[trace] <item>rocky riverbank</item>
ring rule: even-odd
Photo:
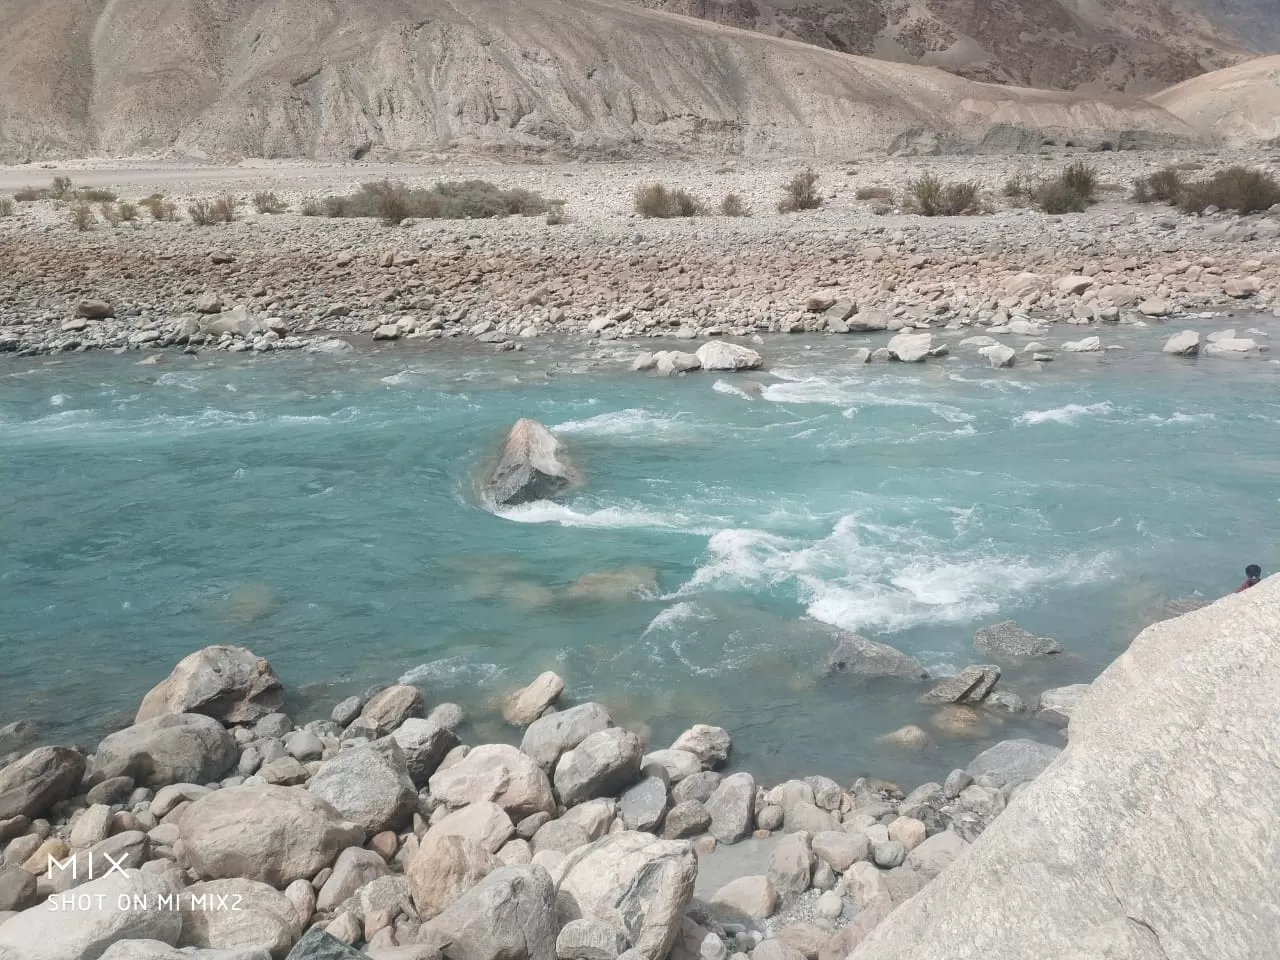
[[[520,745],[462,743],[463,711],[450,703],[428,704],[419,688],[401,683],[335,704],[327,718],[299,724],[283,712],[284,686],[269,663],[244,648],[221,646],[194,652],[142,700],[133,725],[106,736],[92,753],[52,745],[13,755],[0,772],[0,957],[4,960],[344,960],[666,960],[840,960],[893,909],[941,873],[1061,750],[1029,739],[1000,742],[962,769],[913,789],[865,777],[846,786],[821,775],[765,787],[747,771],[723,772],[733,747],[727,731],[698,724],[657,750],[592,701],[569,705],[562,679],[548,672],[504,698],[502,720],[524,732]],[[975,664],[953,677],[930,680],[912,659],[882,644],[847,635],[832,653],[827,669],[921,683],[922,700],[955,712],[1026,710],[1018,698],[998,691],[999,667]],[[1056,643],[1002,623],[979,634],[977,647],[998,656],[1052,656]],[[1084,687],[1044,692],[1040,716],[1064,726]],[[909,749],[924,731],[904,727],[889,738]]]
[[[867,159],[818,169],[823,207],[793,215],[774,212],[782,183],[794,170],[776,164],[699,170],[673,166],[449,167],[404,178],[412,184],[475,176],[565,200],[563,224],[536,218],[410,222],[391,229],[373,221],[252,213],[251,190],[275,188],[294,211],[307,199],[352,190],[360,169],[273,180],[270,171],[245,170],[241,180],[193,171],[185,181],[122,172],[125,193],[174,189],[179,210],[194,196],[239,195],[241,219],[212,227],[144,219],[77,232],[54,200],[19,205],[16,216],[0,219],[0,350],[22,354],[180,347],[190,351],[338,350],[393,341],[468,337],[504,350],[552,333],[592,339],[746,337],[763,333],[994,332],[1042,334],[1049,324],[1068,324],[1071,343],[1116,324],[1159,324],[1196,311],[1280,312],[1280,214],[1187,216],[1170,207],[1133,204],[1121,198],[1131,179],[1175,161],[1211,170],[1233,163],[1271,166],[1266,156],[1090,154],[1104,185],[1103,202],[1078,215],[1050,216],[1003,199],[1000,185],[1014,173],[1037,177],[1055,172],[1068,156],[1010,158],[1001,164],[972,158]],[[925,218],[860,193],[901,189],[923,173],[980,183],[995,212],[982,216]],[[737,193],[753,216],[649,220],[634,215],[630,200],[638,185],[656,181],[690,189],[714,205],[722,194]]]

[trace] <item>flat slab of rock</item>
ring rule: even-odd
[[[985,777],[993,781],[999,787],[1008,787],[1034,779],[1052,763],[1062,752],[1061,748],[1044,744],[1028,739],[1015,739],[1000,742],[979,755],[965,769],[975,779]]]
[[[908,680],[920,680],[929,678],[929,673],[917,660],[889,645],[873,641],[856,634],[840,632],[835,647],[825,660],[823,669],[825,674],[842,673],[865,678],[887,677]]]
[[[486,472],[479,485],[481,500],[496,506],[507,506],[553,498],[579,482],[580,476],[570,461],[563,445],[545,426],[533,419],[522,418],[513,425],[500,448],[496,463]]]
[[[1013,657],[1052,655],[1062,652],[1062,646],[1058,641],[1047,637],[1039,637],[1020,627],[1013,621],[1007,620],[976,630],[974,637],[974,646],[978,651]]]
[[[1000,667],[993,665],[969,665],[952,677],[944,678],[921,697],[922,702],[968,704],[981,703],[993,690],[1001,675]]]

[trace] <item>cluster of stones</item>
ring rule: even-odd
[[[462,710],[445,702],[428,710],[419,688],[399,684],[336,704],[330,717],[298,726],[282,711],[283,687],[267,661],[240,647],[217,646],[195,652],[144,698],[133,725],[107,736],[89,756],[69,747],[45,746],[17,756],[0,770],[0,957],[4,960],[313,960],[370,957],[379,960],[697,960],[839,960],[893,908],[946,868],[1059,749],[1024,740],[1005,741],[981,754],[968,768],[904,794],[895,784],[863,778],[847,789],[821,775],[764,788],[747,772],[721,773],[732,746],[723,728],[696,724],[664,749],[648,751],[638,735],[616,725],[599,702],[559,705],[565,683],[547,672],[503,701],[504,720],[524,732],[520,745],[461,743]],[[757,871],[696,899],[699,864],[723,845],[752,839],[772,844]],[[845,655],[887,664],[894,657],[857,637]]]
[[[101,232],[75,234],[60,226],[29,235],[14,231],[0,234],[0,258],[8,265],[0,305],[0,350],[34,353],[163,347],[261,352],[302,347],[338,351],[355,342],[467,338],[507,351],[541,335],[565,333],[599,339],[747,337],[766,333],[855,333],[987,328],[1011,333],[1013,325],[1149,323],[1192,311],[1246,304],[1251,311],[1280,310],[1280,214],[1191,218],[1171,212],[1090,212],[1077,218],[1034,218],[1019,210],[976,219],[877,218],[857,208],[820,210],[801,218],[772,215],[698,225],[602,216],[560,232],[519,218],[466,224],[424,223],[390,236],[375,223],[282,216],[226,225],[211,251],[208,233],[173,224],[138,223],[125,242]],[[991,362],[1007,366],[1005,349],[998,349]]]

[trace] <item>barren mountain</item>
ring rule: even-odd
[[[1185,121],[1204,136],[1231,146],[1244,146],[1260,142],[1270,142],[1280,146],[1280,56],[1271,56],[1195,78],[1155,95],[1151,99]]]
[[[935,65],[973,79],[1056,89],[1150,92],[1256,53],[1280,49],[1280,3],[1275,0],[909,0],[635,0],[645,5],[848,52],[903,62]]]
[[[1190,129],[1162,109],[1128,97],[1076,95],[981,84],[928,68],[857,57],[634,6],[619,0],[131,0],[9,0],[0,7],[0,32],[7,55],[0,61],[0,158],[21,159],[52,154],[124,154],[169,150],[213,156],[402,156],[443,150],[534,151],[593,156],[686,152],[839,156],[902,142],[999,148],[1038,145],[1041,134],[1080,141],[1187,138]]]

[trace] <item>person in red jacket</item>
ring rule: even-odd
[[[1246,579],[1235,592],[1240,593],[1258,584],[1261,580],[1261,569],[1259,565],[1252,564],[1246,567]]]

